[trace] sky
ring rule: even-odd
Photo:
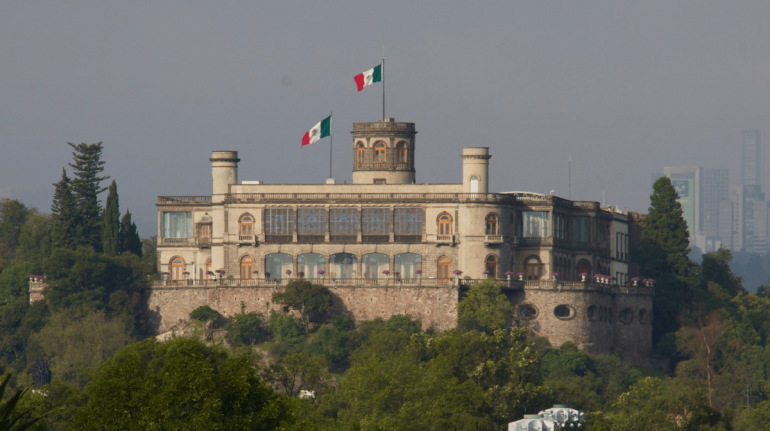
[[[353,1],[207,2],[172,1],[92,2],[70,1],[4,2],[0,16],[0,193],[49,212],[54,184],[72,158],[68,144],[104,142],[105,173],[117,181],[122,211],[131,210],[143,238],[157,231],[156,201],[158,195],[204,195],[211,194],[210,151],[237,150],[240,156],[239,179],[279,183],[323,183],[328,176],[329,138],[300,149],[302,134],[334,111],[334,176],[338,182],[351,181],[353,146],[352,123],[382,119],[382,88],[378,83],[357,93],[353,76],[379,64],[385,47],[386,116],[416,124],[416,171],[417,182],[460,183],[461,149],[469,145],[490,147],[490,190],[549,193],[578,200],[602,201],[628,211],[648,211],[651,174],[669,166],[729,167],[732,184],[740,181],[741,129],[760,129],[770,141],[770,2],[764,1],[452,1],[402,1],[372,2]],[[570,194],[568,155],[572,154]]]

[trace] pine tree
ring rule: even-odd
[[[104,254],[111,256],[116,256],[121,252],[120,247],[120,230],[121,226],[120,222],[119,201],[116,182],[114,179],[110,186],[104,212],[103,223],[103,234],[102,245]]]
[[[77,245],[83,243],[80,234],[78,216],[75,199],[71,189],[71,181],[68,177],[63,167],[61,180],[54,184],[55,190],[51,208],[52,214],[51,241],[51,248],[59,248],[74,249]]]
[[[100,216],[100,209],[98,194],[108,189],[101,187],[101,181],[109,179],[109,176],[100,177],[99,173],[103,172],[105,162],[101,158],[103,148],[101,142],[96,144],[87,144],[83,143],[76,145],[68,143],[74,150],[73,154],[74,162],[69,164],[73,169],[75,178],[71,181],[71,188],[77,204],[79,227],[86,245],[90,245],[97,250],[101,250],[102,240],[102,220]]]
[[[138,234],[136,226],[131,220],[131,215],[128,210],[121,220],[120,239],[120,252],[131,252],[140,258],[142,255],[142,242]]]

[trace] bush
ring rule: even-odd
[[[278,313],[271,309],[271,312],[268,324],[273,338],[278,342],[292,344],[296,344],[301,343],[304,339],[300,329],[301,327],[300,320],[292,314]]]
[[[219,318],[220,314],[215,310],[214,310],[207,305],[205,305],[197,308],[190,313],[191,319],[196,320],[203,322],[213,321]]]
[[[258,340],[266,335],[262,328],[264,316],[262,313],[252,313],[243,313],[232,316],[225,327],[228,332],[226,338],[229,343],[234,346],[239,346],[244,344],[253,346]]]

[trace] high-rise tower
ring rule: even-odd
[[[762,185],[761,172],[761,136],[759,130],[744,130],[742,133],[742,185]]]

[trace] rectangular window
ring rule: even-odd
[[[298,235],[324,235],[326,230],[326,208],[300,208],[298,211]]]
[[[203,238],[211,238],[211,224],[204,224],[200,225],[200,236]]]
[[[555,238],[564,239],[566,238],[566,227],[565,229],[566,224],[565,219],[566,221],[566,216],[562,214],[553,213],[553,228],[554,230],[553,235]]]
[[[542,211],[526,211],[521,213],[522,227],[522,237],[547,237],[548,229],[548,212]]]
[[[294,228],[294,211],[289,208],[265,208],[265,231],[266,235],[292,235]]]
[[[355,208],[331,208],[330,213],[330,235],[357,235],[359,228],[358,210]]]
[[[162,225],[161,230],[164,238],[188,238],[192,237],[192,219],[191,212],[164,212],[162,216]]]
[[[394,233],[397,235],[422,235],[423,227],[423,212],[422,208],[395,208]]]
[[[590,217],[575,217],[573,220],[573,240],[576,242],[589,242],[589,225]]]
[[[390,208],[362,208],[362,235],[389,235],[391,227],[391,212]]]

